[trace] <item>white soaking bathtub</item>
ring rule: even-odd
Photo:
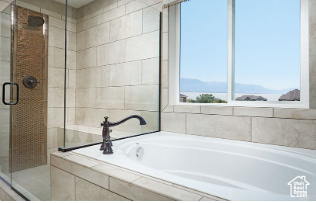
[[[316,200],[316,151],[246,142],[196,136],[165,132],[160,132],[113,142],[114,155],[103,155],[99,149],[100,145],[75,150],[74,152],[80,154],[148,175],[184,186],[219,197],[230,200]],[[307,181],[310,185],[307,186],[307,197],[290,197],[291,186],[287,184],[298,176],[305,176]]]

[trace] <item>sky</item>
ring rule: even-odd
[[[245,84],[253,84],[260,85],[266,88],[279,90],[283,89],[300,87],[300,0],[235,0],[235,82]],[[192,0],[181,4],[181,48],[180,77],[187,78],[192,78],[211,82],[215,81],[227,83],[227,0]]]

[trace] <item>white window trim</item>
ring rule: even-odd
[[[234,20],[234,4],[235,0],[228,0],[228,97],[227,102],[229,103],[223,104],[215,103],[207,104],[179,103],[180,73],[180,22],[180,4],[169,8],[169,105],[207,105],[230,106],[268,107],[291,108],[309,108],[309,17],[308,0],[301,0],[301,65],[300,69],[301,97],[301,101],[288,101],[290,102],[282,101],[271,102],[255,101],[237,101],[233,100],[234,96],[234,68]]]

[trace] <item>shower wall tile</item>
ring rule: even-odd
[[[77,51],[77,47],[76,44],[77,40],[76,37],[76,33],[67,31],[67,50]]]
[[[57,128],[49,128],[47,131],[47,148],[50,149],[54,149],[58,147],[57,144]]]
[[[83,119],[84,125],[94,127],[99,127],[101,133],[101,129],[102,129],[100,125],[101,122],[104,121],[104,117],[108,115],[109,115],[109,110],[102,108],[85,108],[84,111],[84,121]],[[100,139],[102,140],[101,136]]]
[[[144,85],[140,86],[126,86],[125,89],[125,109],[137,110],[158,111],[159,107],[159,103],[157,102],[159,99],[159,89],[158,85]]]
[[[66,92],[66,107],[75,107],[75,103],[76,97],[75,95],[76,91],[75,89],[67,89]]]
[[[48,107],[56,107],[63,108],[64,106],[64,99],[63,101],[64,89],[62,88],[49,88],[48,95]]]
[[[145,125],[141,126],[141,133],[147,133],[149,132],[158,131],[159,127],[159,114],[161,114],[157,111],[155,112],[143,111],[142,110],[141,115],[145,120],[148,123]]]
[[[108,49],[109,55],[109,64],[121,63],[125,62],[125,40],[119,40],[121,41],[114,42],[109,44],[109,51]]]
[[[97,17],[92,17],[94,18],[91,18],[87,20],[77,24],[77,31],[80,32],[87,29],[91,28],[97,25]]]
[[[121,6],[116,8],[115,8],[109,11],[104,13],[97,18],[97,23],[98,25],[103,23],[106,22],[107,22],[120,17],[125,15],[125,6]]]
[[[67,69],[70,69],[75,70],[76,68],[76,62],[77,58],[76,58],[77,56],[76,51],[67,50]]]
[[[129,61],[147,59],[157,57],[159,56],[159,33],[160,32],[157,31],[153,32],[134,37],[126,39],[126,61]]]
[[[50,128],[59,127],[63,127],[64,115],[64,109],[62,108],[50,108],[49,106],[48,110],[47,121],[47,127]]]
[[[126,17],[127,16],[123,16],[114,20],[110,21],[110,42],[112,42],[124,39],[125,37],[126,18]]]
[[[107,44],[103,44],[105,45],[98,46],[97,49],[97,66],[101,66],[108,65],[109,63],[109,45]]]
[[[126,14],[128,14],[142,9],[147,7],[148,6],[145,2],[137,0],[126,4]]]
[[[60,68],[55,68],[49,67],[48,70],[48,87],[51,88],[63,88],[64,86],[64,69]],[[51,90],[50,88],[49,90]]]
[[[92,47],[98,46],[106,43],[109,42],[109,23],[105,23],[100,25],[99,25],[90,29],[88,29],[78,33],[77,36],[77,46],[78,50],[81,50],[86,49]]]
[[[133,37],[134,36],[140,35],[142,34],[143,20],[143,13],[141,9],[140,11],[139,11],[126,15],[126,19],[125,34],[125,38]]]
[[[0,55],[0,60],[3,61],[10,61],[11,54],[10,49],[11,45],[11,41],[10,38],[4,37],[0,37],[1,50]]]
[[[96,108],[117,109],[124,109],[124,87],[109,87],[107,88],[97,88],[96,91]]]
[[[102,66],[112,64],[121,63],[125,61],[125,40],[121,40],[108,44],[107,44],[100,46],[97,47],[97,64],[98,66]]]
[[[48,50],[48,66],[56,68],[65,68],[65,49],[52,47],[49,47]]]
[[[94,108],[95,106],[96,93],[96,89],[95,88],[91,88],[89,89],[76,89],[76,107],[81,107]]]
[[[142,61],[142,84],[146,84],[157,85],[159,84],[159,57],[154,58],[148,59]]]
[[[65,49],[65,33],[63,29],[56,28],[52,26],[49,26],[49,38],[48,42],[49,46],[55,47],[63,49]]]
[[[96,67],[96,59],[97,61],[96,48],[94,47],[88,49],[80,51],[77,52],[77,69],[81,69],[86,68]]]
[[[141,78],[142,62],[140,61],[133,61],[135,62],[121,63],[123,64],[110,65],[110,86],[119,86],[136,85],[140,85],[141,83]]]
[[[118,2],[118,6],[121,6],[133,1],[135,0],[119,0]]]
[[[126,122],[118,126],[112,128],[115,130],[133,133],[140,134],[141,132],[141,125],[139,125],[139,121],[137,119],[133,119],[128,122]],[[122,109],[120,110],[110,110],[109,112],[109,116],[111,121],[118,121],[131,115],[141,115],[141,111],[126,110],[122,110]]]
[[[75,124],[75,111],[76,109],[72,107],[72,108],[67,107],[66,117],[67,123],[67,125],[71,125]]]
[[[99,66],[101,67],[97,67],[95,81],[96,79],[96,84],[95,82],[96,87],[106,87],[110,86],[110,66]]]
[[[0,35],[4,37],[10,37],[11,33],[11,16],[9,14],[5,13],[1,13],[0,16],[1,14],[1,26],[0,31],[1,29]]]
[[[151,7],[149,7],[143,10],[143,33],[145,33],[154,31],[159,30],[160,22],[160,12],[159,12],[155,9]]]

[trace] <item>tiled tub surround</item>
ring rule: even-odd
[[[195,104],[175,105],[169,102],[172,84],[176,80],[169,75],[173,71],[173,67],[169,67],[169,42],[174,42],[169,37],[169,16],[168,9],[163,9],[162,44],[162,68],[161,113],[162,130],[172,132],[190,134],[196,135],[254,142],[303,148],[316,150],[316,93],[315,89],[316,85],[316,45],[316,23],[316,1],[309,0],[309,68],[310,72],[309,76],[310,94],[310,109],[271,108],[238,107],[219,105],[202,105]]]
[[[137,190],[135,186],[142,187],[147,190],[172,199],[181,200],[197,200],[203,196],[215,196],[230,200],[294,200],[290,195],[288,183],[298,175],[306,177],[310,184],[308,198],[303,198],[299,200],[316,200],[315,190],[316,176],[315,172],[316,168],[316,152],[312,150],[276,146],[237,141],[233,141],[215,138],[207,138],[196,136],[164,132],[160,132],[113,142],[114,155],[103,155],[98,145],[73,151],[72,155],[58,154],[52,156],[59,156],[58,160],[52,157],[52,166],[60,169],[68,176],[73,178],[75,183],[71,190],[75,192],[75,200],[93,200],[94,195],[99,197],[98,193],[82,196],[82,188],[94,189],[93,184],[88,184],[87,181],[108,189],[113,192],[128,199],[139,200],[159,200],[154,196],[146,196],[146,192]],[[63,177],[58,179],[56,169],[52,169],[52,195],[53,200],[66,200],[58,195],[58,190],[54,191],[55,187],[61,190]],[[193,188],[185,192],[179,192],[179,188]],[[104,178],[105,174],[110,177],[108,186]],[[146,199],[141,199],[138,195],[145,195]],[[90,167],[90,172],[81,166]],[[103,200],[108,200],[105,195]]]
[[[62,153],[60,152],[51,153],[51,168],[52,200],[71,201],[123,201],[131,200],[142,201],[148,201],[152,200],[163,201],[180,200],[197,201],[199,200],[204,201],[221,200],[223,199],[211,195],[158,179],[110,164],[80,155],[73,152]]]

